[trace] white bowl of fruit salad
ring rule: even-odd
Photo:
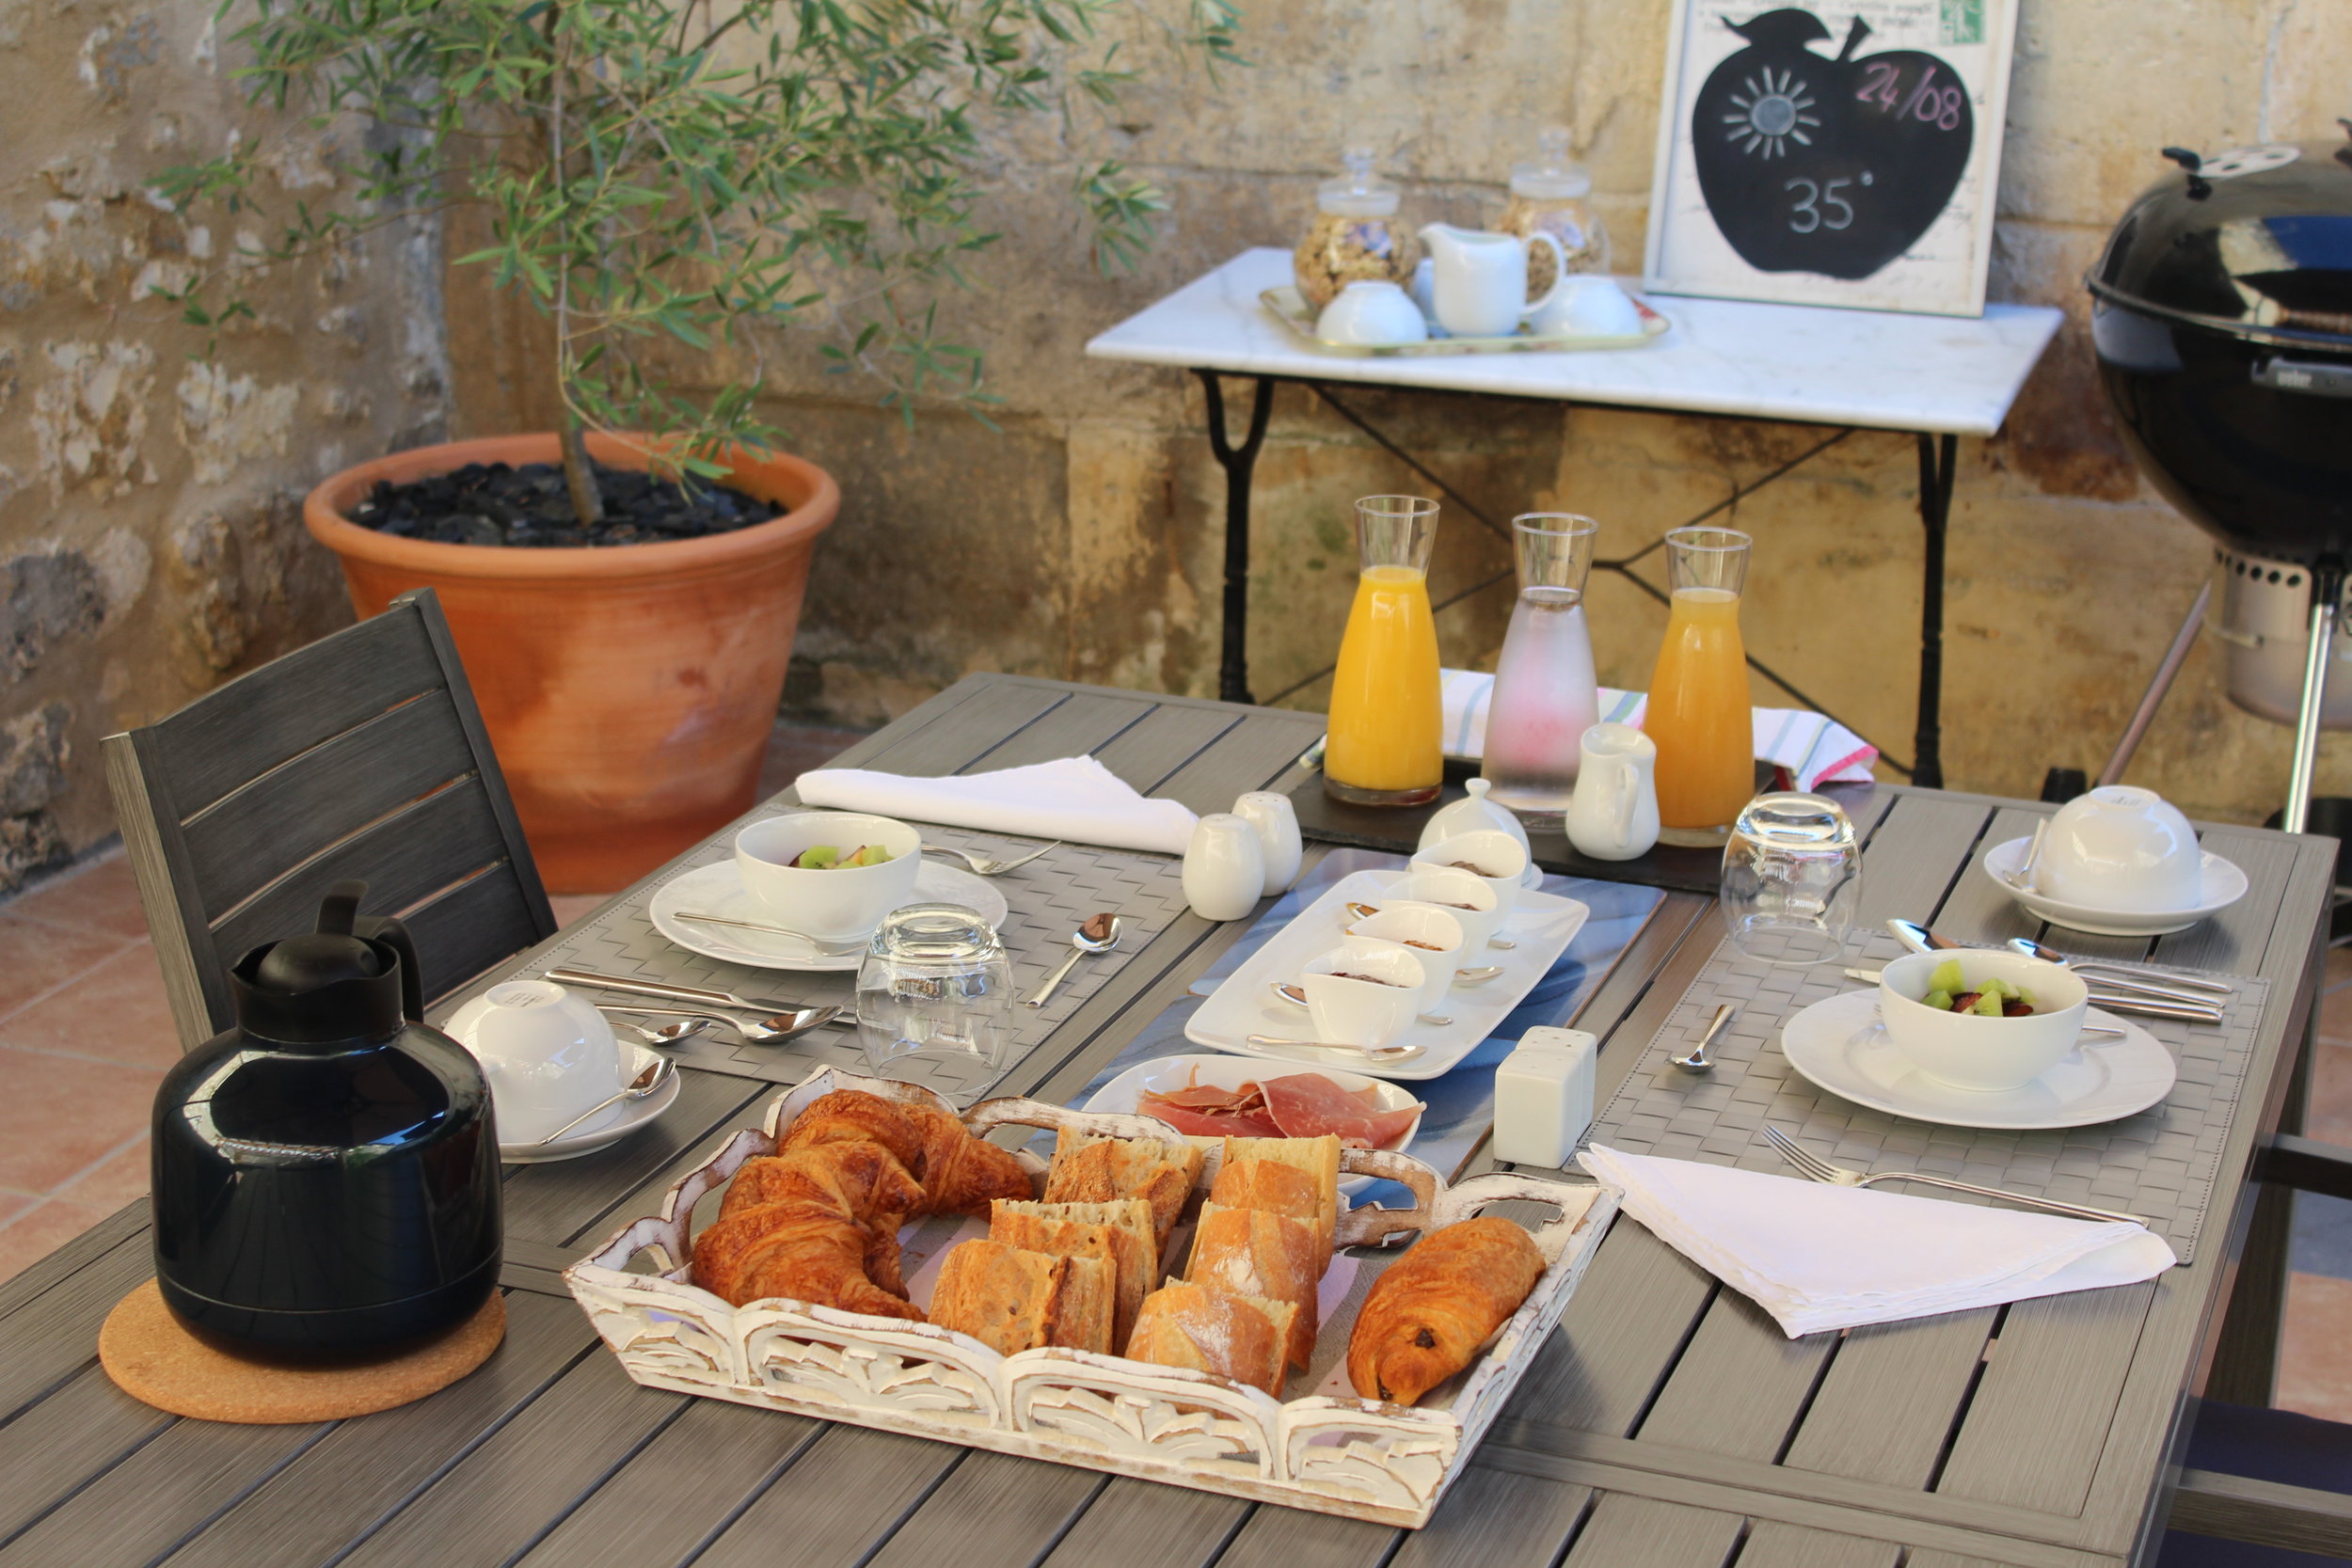
[[[2084,1022],[2089,992],[2083,981],[2066,968],[2014,953],[1974,949],[1908,955],[1886,964],[1880,980],[1882,1017],[1890,1041],[1922,1074],[1947,1086],[1982,1093],[2012,1089],[2035,1080],[2072,1050]]]
[[[789,929],[824,942],[852,941],[871,934],[885,915],[912,899],[920,863],[921,835],[912,826],[890,818],[856,813],[810,811],[763,819],[741,830],[735,839],[735,860],[747,889]]]

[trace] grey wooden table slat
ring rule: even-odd
[[[796,1568],[842,1568],[864,1563],[875,1541],[885,1539],[971,1450],[865,1428],[832,1426],[747,1507],[695,1561],[695,1568],[775,1568],[787,1558],[780,1544],[790,1542],[788,1559]]]
[[[0,1355],[0,1418],[8,1418],[95,1361],[98,1332],[107,1314],[123,1295],[152,1274],[152,1259],[144,1226],[43,1296],[38,1308],[11,1318],[6,1355]]]
[[[1733,1290],[1718,1291],[1696,1332],[1639,1431],[1639,1435],[1677,1446],[1746,1458],[1771,1460],[1779,1454],[1838,1342],[1836,1334],[1809,1335],[1791,1341],[1756,1304]]]
[[[1070,700],[1072,692],[1015,682],[989,683],[965,681],[837,758],[833,766],[864,768],[914,776],[944,776],[964,770],[986,750]]]
[[[0,1543],[11,1539],[94,1476],[111,1468],[178,1419],[144,1404],[118,1389],[101,1368],[91,1364],[36,1405],[0,1430]]]
[[[1998,1310],[1988,1307],[1895,1324],[1863,1326],[1848,1332],[1785,1459],[1791,1467],[1915,1489],[1926,1486],[1942,1453],[1950,1414],[1966,1396]]]
[[[950,1561],[958,1568],[1024,1568],[1045,1554],[1109,1481],[1105,1475],[1058,1464],[991,1452],[968,1455],[875,1554],[871,1568],[936,1568]]]
[[[1509,1407],[1513,1414],[1578,1430],[1627,1434],[1649,1407],[1664,1373],[1718,1287],[1708,1275],[1637,1224],[1620,1223],[1604,1241],[1563,1314],[1560,1330],[1544,1344]]]
[[[1754,1526],[1739,1557],[1739,1568],[1898,1568],[1902,1549],[1893,1544],[1765,1520]]]
[[[1599,1498],[1564,1561],[1564,1568],[1722,1568],[1739,1539],[1743,1522],[1740,1514],[1713,1512],[1621,1493],[1606,1493]]]
[[[1540,1480],[1473,1464],[1457,1481],[1425,1528],[1407,1533],[1388,1568],[1550,1568],[1583,1516],[1591,1499],[1590,1488]]]
[[[1391,1527],[1263,1504],[1254,1511],[1216,1562],[1218,1568],[1377,1568],[1397,1534]]]
[[[1241,1499],[1126,1478],[1113,1479],[1044,1560],[1041,1568],[1094,1568],[1108,1563],[1120,1568],[1201,1568],[1214,1561],[1253,1510],[1253,1505]]]
[[[993,742],[957,768],[957,772],[990,772],[1094,752],[1147,718],[1155,709],[1152,700],[1081,691]],[[969,705],[946,720],[944,739],[950,738],[974,716]]]
[[[1926,921],[1939,909],[1965,857],[1991,815],[1984,808],[1966,802],[1905,794],[1894,802],[1866,848],[1857,924],[1874,931],[1893,915]]]

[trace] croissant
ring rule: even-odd
[[[695,1239],[691,1271],[695,1283],[739,1307],[753,1301],[780,1296],[816,1305],[906,1320],[922,1321],[922,1311],[873,1283],[863,1271],[872,1233],[827,1201],[797,1199],[747,1206],[709,1227]]]
[[[721,1221],[750,1208],[787,1201],[825,1203],[866,1227],[868,1234],[863,1270],[875,1284],[896,1296],[905,1297],[898,1234],[909,1216],[921,1209],[925,1195],[898,1160],[879,1143],[848,1142],[788,1149],[777,1156],[754,1158],[739,1167],[722,1203]]]
[[[803,1110],[784,1134],[778,1151],[839,1143],[875,1143],[888,1150],[918,1183],[925,1179],[925,1137],[907,1113],[910,1108],[859,1090],[835,1090],[818,1099]]]
[[[1346,1366],[1358,1395],[1408,1405],[1468,1365],[1482,1344],[1522,1304],[1546,1264],[1524,1228],[1501,1217],[1479,1217],[1442,1227],[1423,1237],[1376,1280],[1366,1297],[1350,1338]]]
[[[920,1137],[924,1150],[921,1180],[925,1196],[923,1213],[986,1213],[994,1199],[1030,1200],[1037,1196],[1029,1174],[1009,1152],[972,1134],[956,1116],[925,1105],[899,1106]]]

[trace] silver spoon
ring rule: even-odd
[[[1343,905],[1346,914],[1356,919],[1365,919],[1381,912],[1379,907],[1359,902],[1350,901]],[[1490,936],[1486,946],[1501,950],[1511,950],[1517,947],[1517,942],[1499,936]]]
[[[1294,983],[1270,981],[1269,985],[1283,1000],[1301,1007],[1309,1006],[1303,988]],[[1417,1019],[1418,1022],[1440,1027],[1451,1026],[1454,1022],[1454,1018],[1421,1012]]]
[[[1708,1049],[1737,1017],[1740,1009],[1733,1004],[1724,1004],[1719,1007],[1697,1043],[1687,1055],[1668,1055],[1671,1065],[1689,1072],[1701,1073],[1709,1071],[1715,1064],[1708,1054]]]
[[[599,1102],[566,1124],[526,1147],[537,1148],[552,1142],[616,1102],[641,1101],[656,1093],[670,1081],[675,1069],[674,1059],[660,1055],[646,1066],[626,1087]]]
[[[1458,970],[1454,982],[1458,987],[1473,987],[1483,985],[1496,978],[1504,973],[1504,965],[1488,965]]]
[[[2081,972],[2096,971],[2108,974],[2138,975],[2149,973],[2125,965],[2097,960],[2073,958],[2055,948],[2029,938],[2018,937],[2010,940],[2007,945],[2021,954]],[[2152,981],[2128,982],[2115,979],[2101,980],[2102,984],[2131,985],[2133,990],[2144,987],[2160,990],[2168,987],[2222,996],[2234,995],[2233,989],[2225,984],[2196,977],[2166,973],[2162,977],[2164,987],[2155,987]]]
[[[1246,1036],[1248,1043],[1263,1048],[1334,1051],[1352,1053],[1373,1062],[1389,1063],[1401,1062],[1424,1054],[1424,1048],[1415,1045],[1369,1047],[1343,1042],[1325,1042],[1259,1035]]]
[[[645,1012],[707,1011],[735,1022],[722,1008],[735,1007],[764,1015],[762,1026],[774,1032],[758,1037],[761,1040],[783,1039],[833,1022],[844,1014],[840,1006],[804,1006],[787,1002],[745,997],[727,991],[680,986],[570,968],[550,969],[545,977],[555,982],[693,1003],[693,1009],[637,1009]]]
[[[707,1015],[680,1017],[668,1024],[653,1027],[626,1023],[622,1025],[649,1045],[661,1046],[675,1045],[707,1031],[723,1021]]]
[[[921,852],[948,855],[961,859],[974,874],[985,878],[1003,875],[1025,866],[1059,845],[1061,841],[1055,841],[1018,859],[1004,860],[974,855],[961,849],[944,845],[924,844]]]
[[[1942,935],[1917,922],[1900,917],[1890,917],[1885,924],[1887,930],[1908,950],[1919,953],[1965,950],[1966,944]]]
[[[839,1008],[822,1008],[779,1014],[764,1019],[731,1013],[696,1014],[732,1028],[747,1042],[764,1044],[784,1042],[819,1024],[795,1022],[812,1011],[839,1016]],[[677,1009],[627,1007],[597,1003],[598,1011],[606,1013],[676,1017]],[[818,1022],[833,1022],[830,1016]]]
[[[2049,817],[2038,818],[2028,849],[2019,870],[2002,873],[2002,879],[2014,889],[2028,893],[2037,892],[2034,874],[2048,825]]]
[[[1118,915],[1104,911],[1091,916],[1071,936],[1073,951],[1048,977],[1037,994],[1026,1001],[1025,1006],[1031,1008],[1041,1007],[1082,957],[1104,955],[1118,946],[1122,923]]]

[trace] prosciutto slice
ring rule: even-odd
[[[1306,1073],[1263,1080],[1259,1085],[1269,1117],[1284,1137],[1304,1138],[1336,1134],[1346,1147],[1384,1148],[1404,1135],[1425,1106],[1418,1102],[1394,1111],[1380,1112],[1376,1088],[1351,1091],[1321,1074]]]
[[[1228,1112],[1201,1112],[1148,1098],[1138,1103],[1137,1113],[1160,1118],[1188,1136],[1279,1137],[1284,1135],[1273,1121],[1263,1117]]]

